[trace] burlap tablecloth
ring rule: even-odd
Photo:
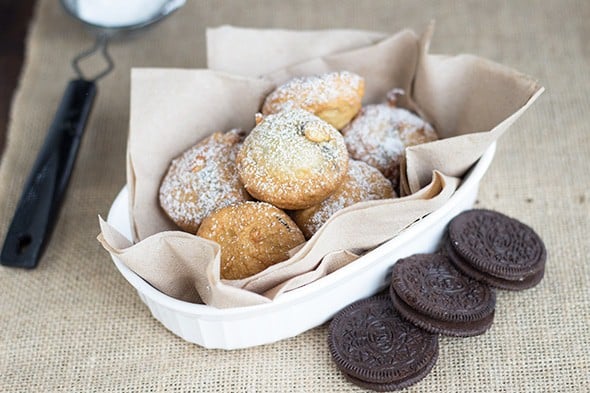
[[[177,338],[156,322],[95,239],[98,232],[96,214],[106,215],[111,202],[125,181],[124,162],[129,103],[129,72],[130,66],[205,67],[205,27],[223,24],[309,29],[342,27],[395,32],[407,26],[421,32],[431,18],[438,20],[432,53],[475,53],[537,77],[548,91],[500,141],[496,158],[482,182],[478,206],[495,209],[518,218],[534,227],[546,242],[549,254],[545,279],[537,288],[521,293],[499,292],[495,324],[485,335],[469,339],[441,338],[441,355],[432,373],[408,392],[590,391],[590,262],[590,190],[590,176],[587,163],[590,152],[589,70],[590,54],[590,4],[586,1],[438,2],[343,1],[327,0],[320,2],[233,1],[213,2],[191,1],[174,16],[141,35],[110,45],[117,69],[99,84],[99,92],[60,219],[50,244],[39,267],[33,272],[0,267],[0,392],[43,391],[283,391],[359,391],[345,380],[331,361],[326,343],[327,328],[320,327],[294,338],[262,347],[236,351],[206,350]],[[64,14],[56,0],[41,0],[29,36],[26,65],[14,101],[7,145],[0,167],[0,239],[4,237],[26,177],[68,79],[72,77],[69,60],[93,40],[81,26]]]

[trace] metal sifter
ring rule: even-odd
[[[55,223],[74,165],[78,150],[97,90],[97,81],[107,75],[113,69],[114,64],[108,52],[108,40],[122,37],[127,33],[145,28],[164,18],[184,4],[186,0],[61,0],[62,6],[70,15],[83,23],[96,37],[93,47],[77,55],[71,63],[77,78],[68,83],[44,142],[26,182],[4,242],[0,257],[0,264],[7,266],[29,268],[36,267]],[[101,55],[106,62],[106,67],[94,76],[85,76],[80,66],[81,60],[94,55]]]

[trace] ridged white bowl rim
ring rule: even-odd
[[[272,302],[264,304],[244,307],[228,308],[221,309],[206,305],[187,302],[176,299],[165,294],[150,285],[118,259],[113,257],[114,262],[117,268],[129,283],[140,293],[163,306],[178,312],[205,317],[209,320],[225,319],[229,317],[252,313],[256,314],[266,312],[276,307],[285,307],[301,298],[311,296],[320,289],[324,289],[336,285],[342,285],[343,282],[354,279],[355,273],[364,268],[363,263],[358,263],[363,257],[305,286],[283,294]],[[385,253],[393,247],[403,244],[426,230],[430,225],[446,215],[448,211],[453,208],[455,199],[461,199],[463,194],[468,192],[479,183],[492,161],[496,150],[496,143],[493,143],[485,152],[475,165],[465,177],[457,190],[445,204],[387,242],[389,247],[379,247],[369,253],[372,258],[379,258],[381,253]],[[116,224],[121,220],[116,217],[120,215],[121,205],[125,210],[128,218],[128,191],[126,185],[116,197],[110,209],[107,221],[125,236],[129,236],[129,229]]]

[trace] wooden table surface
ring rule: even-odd
[[[11,100],[17,85],[24,57],[25,49],[24,44],[28,25],[33,13],[33,7],[36,0],[0,0],[0,117],[0,158],[4,147],[9,120]]]

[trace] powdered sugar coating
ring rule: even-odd
[[[289,258],[289,251],[305,241],[303,235],[297,226],[285,212],[267,203],[261,202],[248,201],[231,205],[216,211],[206,218],[197,232],[199,236],[215,241],[221,246],[221,279],[242,279],[255,274],[274,264]]]
[[[377,169],[361,161],[350,159],[348,165],[348,169],[346,177],[340,187],[326,199],[319,204],[303,210],[293,211],[292,218],[301,229],[306,237],[309,238],[334,214],[340,210],[361,201],[384,199],[393,198],[397,196],[390,183]]]
[[[366,105],[354,120],[342,131],[346,145],[352,158],[363,161],[380,170],[392,183],[395,188],[399,185],[399,170],[400,161],[406,147],[439,139],[431,125],[409,111],[402,108],[394,107],[386,104]]]
[[[338,129],[344,128],[360,109],[365,86],[363,78],[356,74],[346,71],[340,71],[325,74],[293,78],[277,88],[267,96],[261,112],[266,115],[294,109],[303,109],[313,113]]]
[[[237,157],[238,171],[245,188],[255,198],[285,209],[302,209],[319,203],[337,188],[347,172],[348,155],[342,135],[332,126],[310,113],[299,109],[266,116],[262,122],[255,127],[246,139]]]
[[[236,156],[245,134],[240,130],[235,129],[225,133],[217,132],[197,144],[172,161],[170,167],[161,184],[159,195],[160,205],[169,217],[182,229],[188,232],[195,233],[203,219],[215,210],[236,202],[245,201],[251,199],[242,184],[237,173],[236,164]]]

